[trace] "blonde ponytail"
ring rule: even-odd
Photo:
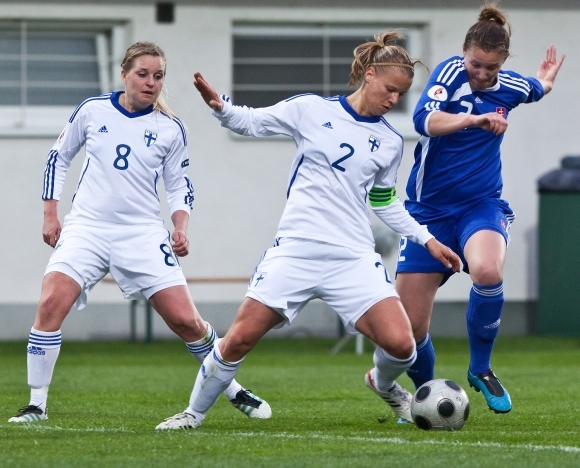
[[[397,67],[411,78],[414,78],[414,64],[423,62],[411,58],[408,52],[396,42],[405,38],[398,31],[390,30],[375,35],[375,41],[367,42],[356,47],[353,52],[354,58],[353,63],[352,61],[349,85],[352,86],[359,85],[366,71],[370,66],[374,66],[378,73],[385,71],[387,67]]]

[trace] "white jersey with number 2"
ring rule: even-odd
[[[131,113],[119,104],[120,91],[85,100],[73,113],[65,128],[49,153],[44,178],[43,199],[60,199],[66,173],[74,157],[84,144],[86,154],[71,211],[65,218],[65,224],[79,224],[101,226],[105,223],[121,225],[164,225],[160,214],[160,202],[158,194],[158,182],[163,177],[171,214],[178,209],[189,213],[193,199],[193,187],[187,175],[188,158],[184,128],[180,121],[150,107],[141,111]]]
[[[362,116],[355,112],[344,96],[324,98],[316,95],[307,94],[293,97],[270,107],[256,109],[232,105],[228,96],[222,96],[224,106],[221,112],[213,112],[224,126],[239,134],[260,137],[283,134],[293,138],[297,147],[287,186],[287,202],[278,228],[277,237],[286,237],[308,239],[350,247],[360,252],[375,248],[370,223],[369,202],[379,217],[396,232],[423,244],[432,237],[426,227],[420,225],[410,216],[396,196],[395,189],[396,175],[402,157],[403,139],[382,116],[372,117]]]

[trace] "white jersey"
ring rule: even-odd
[[[368,205],[369,201],[380,217],[397,232],[423,244],[432,237],[425,228],[413,220],[395,195],[396,174],[402,157],[403,143],[402,138],[383,117],[368,117],[357,114],[348,103],[345,96],[326,98],[309,94],[296,96],[270,107],[256,109],[232,105],[228,96],[222,96],[224,107],[221,112],[213,112],[223,125],[236,133],[258,137],[282,134],[293,138],[297,147],[287,187],[287,202],[278,228],[277,237],[286,237],[308,239],[350,247],[359,251],[374,249]]]
[[[44,181],[43,199],[60,199],[66,173],[74,157],[84,144],[86,155],[70,213],[65,218],[65,224],[80,224],[100,226],[104,223],[127,225],[145,224],[154,225],[163,225],[157,188],[158,180],[163,177],[171,214],[177,210],[183,210],[189,213],[193,199],[193,188],[187,174],[188,159],[185,130],[180,121],[161,112],[154,111],[152,106],[142,111],[131,113],[118,103],[122,91],[86,99],[75,111],[48,155]]]

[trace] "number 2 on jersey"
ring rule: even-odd
[[[354,152],[355,152],[354,148],[350,145],[346,143],[341,143],[339,148],[348,148],[349,150],[348,154],[340,158],[331,164],[332,167],[342,172],[346,172],[346,169],[339,164],[341,163],[352,156],[353,156]]]
[[[116,169],[121,170],[126,170],[129,166],[128,157],[131,152],[131,148],[127,145],[121,144],[116,147],[116,151],[117,157],[114,161],[113,165]]]

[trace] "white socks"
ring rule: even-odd
[[[216,333],[212,326],[207,321],[207,333],[203,338],[197,341],[188,343],[186,342],[185,344],[189,351],[199,363],[203,363],[206,356],[210,353],[214,346],[216,341],[218,338]],[[242,386],[234,379],[224,392],[229,401],[235,398],[237,393],[242,389]]]
[[[242,360],[232,363],[224,360],[221,355],[218,344],[219,340],[216,340],[213,350],[204,360],[196,379],[190,398],[189,407],[184,411],[193,415],[201,423],[205,418],[206,413],[217,400],[219,396],[230,384],[233,380],[240,364]]]
[[[27,349],[27,358],[28,384],[31,388],[31,394],[30,405],[38,406],[45,412],[48,390],[52,377],[54,368],[60,351],[61,343],[61,331],[49,332],[38,331],[32,328],[29,337]]]
[[[217,338],[217,334],[211,325],[206,321],[207,331],[205,336],[199,340],[194,342],[184,342],[189,351],[194,357],[198,362],[202,363],[205,357],[209,354],[213,347],[214,343]]]
[[[383,349],[379,347],[376,347],[373,357],[373,361],[375,365],[373,372],[373,380],[377,389],[381,391],[387,391],[391,389],[397,377],[401,375],[407,369],[412,365],[416,358],[416,350],[414,350],[412,356],[403,360],[392,357]]]

